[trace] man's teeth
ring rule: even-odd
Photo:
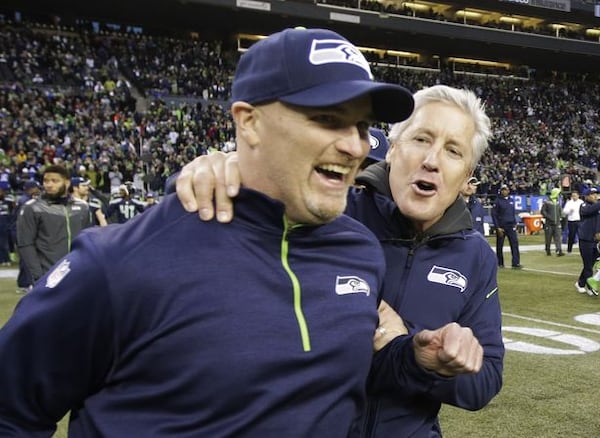
[[[329,164],[320,166],[318,168],[324,171],[336,173],[343,175],[347,175],[350,171],[349,167],[333,164]]]
[[[418,187],[424,190],[430,190],[434,189],[434,186],[431,184],[424,182],[420,182],[416,184],[418,185]]]

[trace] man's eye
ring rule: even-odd
[[[461,150],[457,148],[448,148],[449,153],[454,156],[458,157],[462,157],[462,155],[463,155]]]
[[[337,118],[334,116],[326,114],[322,114],[314,117],[315,118],[312,119],[321,124],[328,125],[335,125],[337,122]]]

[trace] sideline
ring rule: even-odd
[[[502,316],[505,316],[509,317],[548,325],[553,326],[571,329],[600,335],[600,330],[596,330],[584,327],[575,326],[567,324],[548,321],[540,319],[529,317],[508,313],[502,312]]]
[[[18,270],[16,269],[4,269],[0,270],[0,278],[12,278],[16,279],[18,275]]]
[[[523,245],[519,244],[519,252],[540,251],[545,251],[545,245],[541,244]],[[579,248],[577,243],[572,246],[574,251],[572,254],[579,256]],[[510,245],[505,244],[503,248],[503,253],[510,253]],[[490,242],[490,246],[495,253],[497,251],[494,244]],[[565,249],[567,244],[562,244],[565,245]]]
[[[565,272],[549,271],[545,270],[535,269],[524,267],[525,268],[521,269],[523,271],[540,273],[558,275],[576,277],[580,276],[579,275],[579,273],[571,273]]]

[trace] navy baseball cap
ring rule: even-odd
[[[596,194],[598,193],[598,189],[595,187],[584,187],[582,190],[582,194],[583,196],[587,196],[591,194]]]
[[[71,178],[71,185],[74,187],[82,185],[84,186],[87,185],[88,185],[92,182],[88,179],[86,179],[82,177],[75,177]]]
[[[40,188],[40,184],[36,181],[32,180],[29,180],[25,182],[23,186],[24,190],[26,190],[34,188]]]
[[[255,104],[277,101],[305,107],[320,107],[333,106],[367,94],[371,96],[373,112],[377,120],[390,123],[404,120],[410,116],[414,107],[413,95],[401,85],[383,83],[374,81],[369,64],[357,47],[340,35],[330,30],[297,28],[283,30],[255,43],[241,56],[234,77],[232,91],[232,101],[242,101]]]
[[[383,131],[375,128],[369,128],[369,136],[370,150],[368,156],[371,160],[380,161],[384,159],[389,148],[389,144],[385,134]]]

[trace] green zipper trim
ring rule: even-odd
[[[283,219],[284,225],[284,231],[281,244],[281,261],[284,268],[292,282],[294,298],[294,310],[299,327],[302,341],[303,349],[306,352],[311,351],[311,345],[309,333],[306,321],[302,310],[301,297],[301,289],[300,284],[296,276],[289,266],[288,255],[289,243],[287,239],[289,231],[296,226],[290,226],[285,215]]]
[[[67,249],[69,253],[71,249],[71,244],[72,240],[70,224],[70,218],[69,211],[67,206],[65,206],[64,205],[67,230]]]

